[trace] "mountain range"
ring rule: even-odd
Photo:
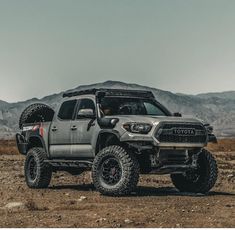
[[[235,91],[231,91],[218,93],[207,93],[195,95],[177,94],[171,92],[136,84],[132,84],[116,81],[106,81],[106,82],[89,85],[82,85],[65,92],[76,90],[82,90],[90,88],[107,88],[130,89],[151,90],[155,96],[157,100],[173,112],[179,112],[188,117],[195,117],[205,121],[214,126],[214,131],[217,136],[222,138],[225,137],[235,137]],[[18,130],[18,123],[19,117],[23,110],[29,105],[33,103],[45,103],[54,108],[61,102],[63,92],[50,95],[40,99],[34,98],[24,101],[14,103],[10,103],[0,100],[0,138],[6,139],[12,137]]]

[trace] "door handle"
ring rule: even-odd
[[[77,128],[75,125],[71,127],[71,131],[72,129],[73,131],[78,129]]]
[[[54,126],[54,128],[53,126],[51,130],[53,131],[57,131],[58,130],[57,127]]]

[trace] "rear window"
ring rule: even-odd
[[[61,105],[58,115],[59,118],[63,120],[72,120],[76,104],[76,100],[69,100],[71,101],[66,101]]]

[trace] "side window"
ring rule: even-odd
[[[71,101],[66,101],[61,105],[58,115],[59,118],[63,120],[72,120],[74,111],[76,104],[76,100],[69,100]]]
[[[86,109],[90,109],[94,112],[92,113],[95,114],[95,105],[93,101],[94,100],[88,99],[81,99],[80,104],[78,110],[78,114],[80,110]],[[77,118],[79,118],[79,117],[77,113]]]

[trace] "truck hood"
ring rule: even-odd
[[[171,122],[182,123],[180,122],[187,123],[199,123],[203,124],[204,123],[200,120],[193,118],[179,117],[161,116],[152,116],[134,115],[118,115],[120,116],[115,116],[115,118],[118,118],[120,123],[132,122],[136,122],[147,123],[154,125],[158,124],[160,122]]]

